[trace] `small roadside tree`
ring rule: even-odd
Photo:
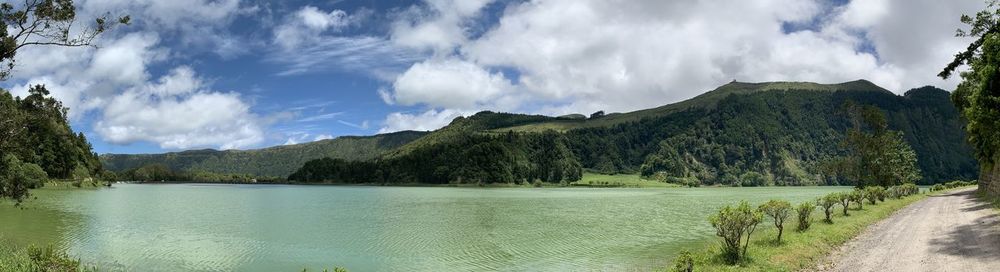
[[[797,229],[800,231],[805,231],[810,227],[811,223],[811,214],[815,209],[815,205],[811,202],[806,202],[799,204],[796,208],[797,217],[798,221]]]
[[[864,190],[865,198],[869,200],[869,204],[873,205],[877,204],[876,203],[880,198],[884,191],[885,190],[880,187],[876,186],[868,186],[870,187],[865,187]]]
[[[735,263],[745,257],[752,233],[755,231],[756,227],[763,219],[763,214],[750,206],[749,202],[743,201],[735,207],[728,205],[722,208],[715,214],[709,217],[709,221],[717,231],[717,235],[723,238],[723,254],[729,263]],[[742,254],[740,248],[742,243]]]
[[[853,202],[857,204],[859,210],[863,209],[863,205],[865,197],[865,193],[863,190],[859,189],[854,189],[853,191],[848,194],[848,196],[851,202]]]
[[[781,200],[771,200],[763,204],[759,208],[759,210],[772,219],[774,224],[778,231],[776,243],[780,244],[783,231],[783,224],[789,215],[792,209],[791,203]]]
[[[829,223],[833,223],[832,218],[831,220],[831,215],[833,211],[833,207],[839,203],[839,199],[836,192],[832,194],[829,194],[817,200],[817,205],[823,208],[825,215],[825,222]]]
[[[844,217],[849,215],[848,213],[849,205],[851,202],[850,193],[842,192],[840,193],[836,193],[838,199],[843,208],[843,213]]]

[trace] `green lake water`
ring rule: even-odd
[[[679,249],[698,247],[715,234],[705,218],[720,206],[746,199],[756,204],[775,197],[799,203],[831,192],[851,189],[846,187],[615,189],[568,188],[478,188],[245,185],[195,185],[183,184],[153,185],[123,184],[105,190],[38,190],[22,210],[5,203],[0,209],[0,235],[21,243],[52,243],[65,248],[73,255],[107,270],[150,271],[297,271],[341,266],[353,271],[433,271],[542,270],[550,271],[613,270],[644,271],[665,266]]]

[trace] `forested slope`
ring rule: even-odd
[[[108,170],[123,171],[156,164],[163,165],[173,171],[206,172],[221,174],[246,174],[258,176],[286,176],[300,167],[307,161],[326,157],[350,160],[366,160],[371,159],[423,136],[426,132],[405,131],[371,136],[346,136],[333,139],[293,145],[279,146],[254,150],[196,150],[158,154],[104,154],[100,156],[101,161]]]
[[[867,81],[861,80],[839,84],[822,84],[793,82],[747,83],[733,82],[687,101],[647,110],[586,118],[557,118],[504,113],[482,112],[473,116],[457,119],[448,126],[410,143],[378,159],[366,161],[320,160],[311,162],[291,176],[292,180],[347,182],[408,183],[530,182],[534,181],[563,182],[579,178],[579,168],[608,173],[638,173],[667,181],[697,182],[703,184],[774,185],[841,184],[851,183],[828,169],[826,162],[844,154],[843,138],[851,123],[843,106],[849,102],[879,107],[888,118],[889,129],[902,131],[907,142],[915,149],[925,183],[954,179],[972,179],[977,172],[970,148],[964,143],[961,122],[945,91],[931,87],[915,89],[898,96]]]

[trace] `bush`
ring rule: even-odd
[[[777,236],[776,242],[780,244],[783,231],[783,223],[789,215],[790,211],[792,210],[792,206],[789,202],[781,200],[771,200],[759,206],[758,210],[772,219],[774,224],[778,231]]]
[[[887,197],[896,199],[912,195],[919,193],[919,189],[916,185],[911,183],[899,185],[889,187],[886,191],[886,195]]]
[[[825,215],[825,221],[828,223],[833,223],[831,217],[833,207],[839,203],[839,198],[838,193],[831,193],[817,200],[817,205],[823,208]]]
[[[32,246],[28,248],[28,255],[30,259],[39,271],[80,271],[80,261],[69,257],[68,254],[61,250],[58,250],[51,246],[49,246],[42,248]]]
[[[729,263],[735,263],[745,257],[750,240],[751,234],[755,231],[756,227],[763,219],[763,214],[755,209],[752,209],[748,202],[742,201],[738,206],[734,207],[728,205],[720,209],[718,213],[709,217],[709,221],[717,231],[717,235],[723,238],[723,254]],[[740,246],[745,237],[742,253],[740,251]]]
[[[844,193],[836,193],[836,196],[839,202],[843,208],[843,213],[844,217],[849,215],[848,213],[849,205],[851,202],[850,193],[842,192]]]
[[[682,250],[676,258],[675,258],[672,269],[669,271],[676,272],[693,272],[694,262],[693,256],[690,252],[686,250]]]
[[[850,201],[858,204],[858,210],[863,209],[863,206],[865,198],[865,193],[863,190],[859,189],[854,189],[852,192],[848,193],[848,197]]]
[[[881,199],[884,200],[884,196],[885,188],[878,186],[869,186],[864,188],[865,196],[868,200],[871,205],[875,205],[877,201]]]
[[[808,229],[811,223],[811,213],[815,210],[815,205],[811,202],[806,202],[799,204],[796,208],[798,223],[797,229],[800,231],[804,231]]]

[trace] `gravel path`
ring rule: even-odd
[[[828,264],[821,266],[819,270],[834,271],[1000,271],[1000,216],[985,203],[977,201],[974,195],[974,189],[965,189],[938,196],[932,196],[906,207],[890,217],[869,227],[860,235],[848,243],[830,257]]]

